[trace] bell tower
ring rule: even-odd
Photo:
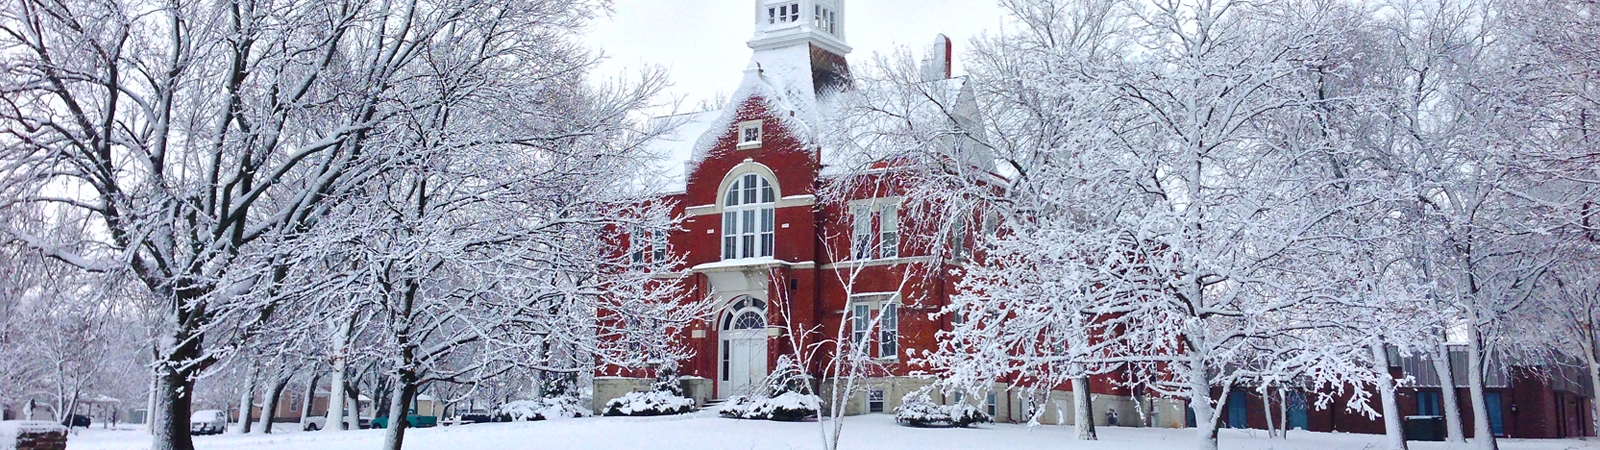
[[[846,42],[844,0],[755,0],[756,16],[755,36],[747,43],[751,48],[758,51],[774,49],[808,43],[841,57],[852,51]]]
[[[755,0],[755,34],[747,44],[754,52],[754,61],[762,70],[774,70],[787,74],[797,75],[809,72],[810,89],[819,96],[849,88],[850,78],[846,56],[852,50],[845,40],[846,18],[844,0]]]

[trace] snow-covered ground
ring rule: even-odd
[[[646,418],[604,417],[534,422],[485,424],[410,430],[404,448],[415,450],[532,449],[608,450],[612,449],[779,450],[820,448],[817,422],[787,423],[726,419],[703,412],[690,415]],[[971,429],[915,429],[897,426],[890,415],[876,414],[847,418],[841,449],[904,450],[977,449],[1187,450],[1193,448],[1192,430],[1118,428],[1100,428],[1100,442],[1074,442],[1072,427],[993,424]],[[267,436],[228,435],[196,437],[198,450],[241,450],[266,449],[327,450],[378,449],[382,440],[382,430],[364,430],[339,433],[289,432]],[[1268,439],[1262,431],[1223,430],[1220,447],[1225,450],[1359,450],[1381,447],[1381,436],[1369,435],[1292,432],[1288,440]],[[148,448],[148,436],[140,431],[90,429],[69,438],[68,450],[128,450]],[[1502,450],[1557,450],[1600,449],[1600,441],[1558,440],[1501,440]],[[1447,450],[1451,446],[1433,442],[1413,443],[1412,450]]]

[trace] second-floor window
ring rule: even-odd
[[[733,183],[725,194],[723,220],[723,260],[774,256],[775,243],[775,191],[766,178],[756,174],[745,174]]]
[[[898,248],[899,243],[898,234],[899,223],[897,206],[893,204],[881,205],[859,205],[852,208],[852,226],[851,255],[853,259],[868,259],[881,258],[886,259],[899,257]]]

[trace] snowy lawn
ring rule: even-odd
[[[530,449],[608,450],[613,449],[680,449],[779,450],[819,448],[819,428],[816,422],[787,423],[728,419],[701,412],[692,415],[642,418],[604,417],[535,422],[484,424],[411,430],[406,436],[406,450]],[[1148,429],[1101,427],[1101,442],[1074,442],[1071,426],[1041,426],[1031,430],[1023,425],[991,424],[972,429],[915,429],[898,426],[890,415],[874,414],[847,418],[841,448],[884,450],[991,449],[1017,450],[1022,449],[1185,450],[1193,448],[1192,430]],[[196,437],[198,450],[246,450],[259,449],[352,450],[380,448],[383,435],[381,429],[338,433],[313,433],[293,432],[263,436],[228,435]],[[1380,447],[1382,436],[1293,432],[1288,440],[1267,439],[1262,431],[1223,430],[1220,448],[1226,450],[1358,450]],[[141,432],[92,429],[70,437],[68,450],[127,450],[148,448],[147,435]],[[1502,450],[1543,450],[1600,449],[1600,441],[1556,440],[1501,440]],[[1448,445],[1431,443],[1413,443],[1412,450],[1446,450]]]

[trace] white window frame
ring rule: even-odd
[[[878,317],[879,336],[878,347],[879,358],[899,360],[899,347],[898,343],[899,333],[899,311],[898,304],[892,301],[883,303],[880,307]]]
[[[849,309],[851,326],[851,345],[863,345],[867,354],[877,360],[899,362],[899,321],[900,316],[899,293],[868,293],[850,295]],[[893,316],[885,316],[886,311]]]
[[[970,249],[970,245],[967,227],[967,217],[958,217],[952,226],[950,238],[950,243],[952,259],[956,261],[962,261],[969,255]]]
[[[753,121],[740,122],[736,128],[738,133],[738,140],[737,149],[744,150],[762,147],[763,133],[763,121],[757,120]]]
[[[775,256],[775,224],[776,188],[773,182],[763,175],[751,171],[739,174],[719,201],[723,207],[722,260],[730,260],[769,257]]]
[[[875,252],[873,248],[874,238],[872,229],[874,210],[868,206],[853,206],[851,215],[852,227],[850,254],[852,259],[862,260],[871,259]]]
[[[853,201],[849,206],[851,226],[851,237],[848,250],[850,259],[857,260],[892,259],[902,257],[899,251],[899,197],[887,197]]]
[[[813,26],[817,29],[825,32],[829,34],[837,35],[836,30],[836,13],[831,9],[821,5],[815,5]]]
[[[769,25],[781,23],[791,23],[800,21],[800,6],[798,2],[793,2],[788,4],[772,5],[767,8]]]
[[[635,264],[655,263],[666,260],[667,245],[664,238],[649,230],[638,229],[630,235],[630,245],[632,252],[631,260]]]
[[[898,204],[888,204],[880,207],[878,217],[879,228],[878,257],[882,259],[890,259],[899,257],[898,221]]]
[[[852,346],[860,343],[869,337],[871,313],[871,305],[867,303],[852,303],[851,307],[852,331],[851,338]]]

